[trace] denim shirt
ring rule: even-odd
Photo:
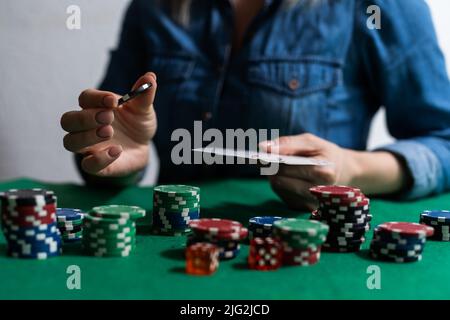
[[[154,71],[158,78],[158,92],[154,103],[158,118],[158,130],[154,140],[160,159],[160,181],[176,181],[214,176],[246,175],[254,173],[245,166],[229,166],[173,165],[170,157],[172,148],[177,142],[171,142],[171,133],[178,128],[186,128],[192,132],[194,120],[203,121],[203,130],[214,128],[221,130],[237,128],[280,129],[280,135],[294,135],[308,132],[350,149],[365,150],[372,118],[381,105],[386,108],[388,129],[398,141],[379,149],[391,152],[403,162],[411,177],[411,186],[401,195],[407,198],[415,198],[448,190],[450,186],[450,85],[443,56],[438,45],[429,9],[423,0],[301,0],[290,6],[280,0],[267,1],[264,8],[251,24],[244,38],[244,45],[237,53],[231,50],[233,31],[233,11],[228,0],[193,0],[189,26],[182,26],[172,19],[167,5],[160,5],[148,0],[133,0],[126,14],[118,48],[112,52],[106,75],[100,87],[121,94],[126,93],[138,77],[147,71]],[[367,7],[377,4],[381,10],[381,30],[367,28]]]

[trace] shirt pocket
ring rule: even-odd
[[[341,71],[340,65],[336,62],[310,57],[306,58],[286,59],[273,58],[269,59],[256,59],[249,62],[247,79],[251,88],[249,111],[251,115],[250,121],[256,126],[280,129],[280,135],[289,135],[309,132],[320,136],[323,132],[321,123],[325,117],[328,101],[328,94],[339,82]]]

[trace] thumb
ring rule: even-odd
[[[302,135],[290,136],[284,136],[273,140],[261,142],[259,146],[261,150],[266,152],[271,153],[286,155],[311,156],[317,153],[318,147],[318,142],[320,139],[311,134],[300,134]]]
[[[147,112],[153,109],[153,104],[155,97],[157,86],[156,78],[156,74],[152,72],[148,72],[140,77],[135,83],[132,88],[132,90],[136,90],[139,87],[146,83],[151,83],[151,88],[147,90],[142,94],[131,100],[125,104],[127,108],[131,108],[138,112]]]

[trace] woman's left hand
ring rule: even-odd
[[[262,142],[259,147],[263,151],[289,155],[310,157],[330,162],[333,165],[321,166],[304,166],[280,165],[277,175],[269,176],[269,180],[273,189],[288,206],[294,209],[314,209],[316,206],[315,198],[309,193],[309,188],[318,185],[325,185],[336,184],[351,185],[357,168],[353,155],[354,151],[342,148],[332,143],[310,134],[303,134],[295,136],[285,136],[275,140]]]

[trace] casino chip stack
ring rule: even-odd
[[[369,200],[359,189],[345,186],[336,186],[317,186],[310,189],[310,192],[319,200],[319,208],[311,214],[311,219],[325,223],[330,227],[327,240],[322,247],[324,251],[333,252],[354,252],[359,251],[362,244],[365,240],[364,238],[366,231],[370,230],[370,222],[372,217],[369,213]]]
[[[200,188],[192,186],[182,185],[161,185],[154,188],[153,203],[153,231],[158,234],[175,235],[182,235],[190,232],[189,222],[200,218]]]
[[[81,210],[77,209],[67,208],[57,208],[56,212],[58,228],[62,235],[63,243],[81,243],[82,237],[82,232],[83,226],[82,226],[84,214]]]
[[[321,247],[326,239],[329,228],[327,225],[318,221],[314,221],[302,219],[289,218],[280,220],[274,222],[274,228],[273,233],[277,240],[281,242],[283,253],[283,265],[295,265],[306,266],[316,264],[320,258]]]
[[[186,273],[194,275],[209,275],[213,273],[218,269],[219,263],[218,256],[219,258],[219,251],[217,246],[213,244],[204,242],[200,242],[188,246],[186,249]]]
[[[439,241],[450,241],[450,211],[446,210],[434,210],[432,211],[428,210],[423,212],[420,216],[420,223],[434,228],[434,233],[431,239]]]
[[[41,189],[35,189],[17,190],[15,189],[0,193],[0,199],[2,203],[1,212],[2,229],[7,243],[7,251],[10,256],[18,258],[43,259],[60,255],[61,251],[61,237],[56,222],[56,213],[57,199],[53,192]]]
[[[273,238],[269,237],[262,238],[256,237],[251,239],[248,259],[247,259],[249,268],[251,269],[263,271],[274,270],[278,269],[282,264],[282,257],[283,253],[281,245],[279,241]]]
[[[239,242],[245,239],[248,234],[248,230],[242,226],[240,222],[229,220],[212,218],[214,219],[200,219],[192,221],[189,224],[193,232],[193,234],[188,237],[187,242],[188,246],[194,243],[201,242],[207,242],[216,245],[219,249],[219,259],[231,259],[237,256],[240,251],[240,246]]]
[[[282,217],[274,216],[257,216],[249,219],[248,232],[249,241],[256,237],[264,238],[268,237],[272,237],[273,225],[274,222],[283,219]]]
[[[401,222],[388,222],[380,225],[374,229],[374,235],[370,247],[370,253],[373,258],[386,261],[397,262],[411,262],[420,261],[422,258],[422,253],[426,242],[426,238],[432,236],[434,231],[432,227],[415,223]]]
[[[107,205],[92,208],[91,212],[84,217],[83,237],[82,241],[84,249],[89,255],[93,255],[99,257],[126,257],[136,248],[136,225],[135,220],[145,217],[145,210],[139,207],[134,206],[116,205]]]

